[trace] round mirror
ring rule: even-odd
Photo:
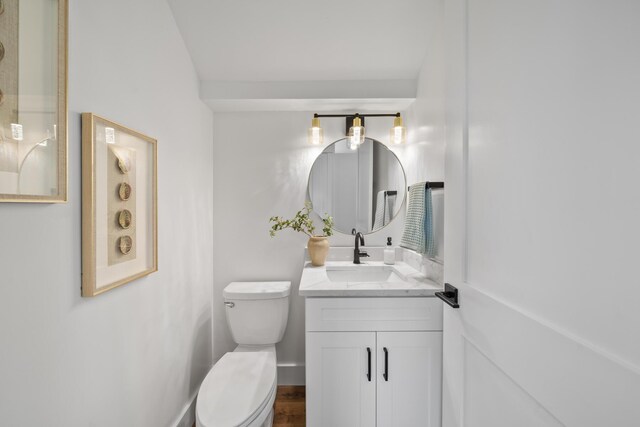
[[[322,216],[329,214],[334,218],[334,230],[347,234],[352,234],[354,230],[367,234],[380,230],[390,223],[401,210],[406,192],[406,180],[404,170],[397,156],[383,144],[376,140],[369,138],[355,149],[351,149],[347,137],[330,144],[315,161],[312,167],[308,184],[308,196],[316,213]]]

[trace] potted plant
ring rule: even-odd
[[[288,228],[306,234],[309,238],[307,246],[312,265],[317,266],[323,266],[327,256],[329,248],[329,243],[327,238],[333,234],[333,218],[328,214],[321,218],[323,224],[322,235],[315,235],[315,226],[313,221],[310,216],[312,209],[311,203],[307,201],[303,209],[297,212],[293,219],[284,219],[278,216],[271,217],[269,222],[273,224],[270,231],[271,238],[275,236],[276,232]]]

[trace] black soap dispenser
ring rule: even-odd
[[[384,263],[390,265],[396,264],[395,263],[395,249],[392,245],[392,238],[388,236],[387,241],[387,246],[384,251]]]

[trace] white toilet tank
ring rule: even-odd
[[[289,308],[289,299],[291,282],[232,282],[224,289],[223,294],[225,301],[225,309],[230,331],[235,342],[240,345],[273,345],[282,340],[287,325]]]

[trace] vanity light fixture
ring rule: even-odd
[[[310,144],[315,145],[323,145],[323,130],[320,126],[320,120],[317,114],[315,114],[312,120],[312,124],[308,131],[308,139]]]
[[[349,145],[352,150],[355,150],[360,145],[364,143],[365,139],[365,129],[362,123],[362,120],[357,113],[353,119],[353,123],[348,132]]]
[[[346,126],[347,142],[350,149],[355,150],[365,141],[365,134],[364,119],[367,117],[394,117],[394,121],[390,133],[390,144],[396,145],[404,143],[406,139],[406,129],[403,124],[400,112],[392,114],[361,114],[357,113],[351,114],[321,114],[315,113],[312,121],[312,125],[309,129],[308,135],[309,143],[315,145],[323,144],[323,131],[318,120],[322,117],[337,118],[346,118]]]
[[[397,113],[396,117],[394,118],[394,122],[393,126],[390,131],[390,142],[395,145],[403,144],[406,139],[406,127],[403,126],[403,121],[400,113]]]

